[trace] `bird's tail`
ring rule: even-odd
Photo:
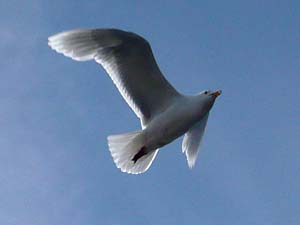
[[[152,151],[146,154],[140,154],[145,148],[145,139],[144,134],[141,130],[136,132],[126,133],[127,134],[112,135],[108,137],[108,146],[114,161],[117,167],[121,169],[121,171],[133,174],[137,174],[145,172],[151,165],[156,155],[158,150]],[[138,160],[137,158],[138,155]]]

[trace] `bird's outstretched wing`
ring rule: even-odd
[[[192,168],[195,164],[199,150],[199,147],[204,133],[208,118],[209,114],[208,112],[202,119],[191,128],[190,129],[184,136],[184,137],[182,145],[182,150],[186,155],[189,167]]]
[[[94,59],[98,63],[102,65],[109,75],[117,87],[122,96],[140,119],[144,127],[153,116],[166,108],[173,98],[180,95],[165,78],[162,74],[156,62],[149,44],[145,39],[136,34],[115,29],[94,29],[92,30],[73,30],[64,32],[51,36],[48,43],[51,48],[64,55],[78,61],[85,61]]]

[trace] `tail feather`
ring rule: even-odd
[[[143,148],[145,143],[144,136],[141,130],[137,132],[135,132],[124,134],[116,135],[112,135],[108,137],[108,146],[114,161],[117,167],[121,169],[121,171],[133,174],[137,174],[145,172],[151,165],[156,155],[158,150],[153,151],[148,153],[140,158],[135,162],[132,160],[137,153]]]

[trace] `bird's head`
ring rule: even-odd
[[[205,90],[198,94],[198,101],[200,101],[200,106],[206,109],[206,110],[210,110],[214,103],[216,99],[220,94],[221,96],[222,91],[220,90],[213,91],[209,90]]]
[[[214,91],[207,90],[200,93],[200,94],[204,96],[207,96],[207,98],[211,98],[216,99],[220,94],[221,96],[222,90],[218,90]]]

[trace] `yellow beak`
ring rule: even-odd
[[[210,94],[211,96],[218,97],[220,94],[221,96],[222,90],[218,90]]]

